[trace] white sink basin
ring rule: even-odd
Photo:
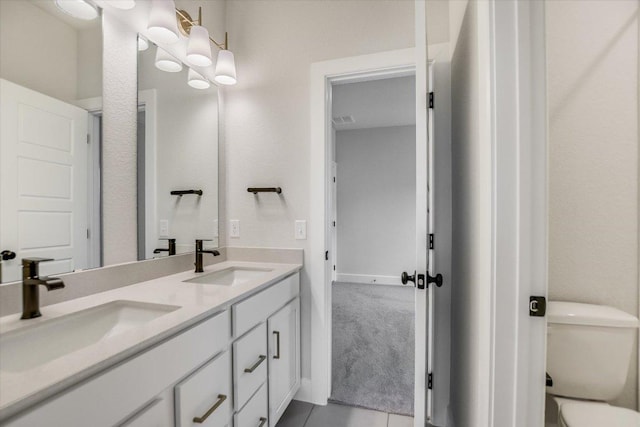
[[[179,308],[178,306],[143,303],[123,300],[108,303],[39,323],[0,335],[0,371],[11,372],[20,372],[28,370],[123,332],[142,325]]]
[[[272,269],[266,269],[243,267],[229,267],[229,268],[204,275],[185,281],[186,282],[193,283],[217,285],[231,286],[236,285],[259,278],[267,273],[272,271]]]

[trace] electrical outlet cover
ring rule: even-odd
[[[230,225],[229,236],[232,238],[239,238],[240,236],[240,221],[238,220],[230,220]]]
[[[296,220],[295,223],[295,239],[298,240],[305,240],[307,237],[306,220]]]
[[[160,220],[159,223],[159,237],[162,238],[169,238],[169,221],[167,220]]]

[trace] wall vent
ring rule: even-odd
[[[338,126],[339,125],[344,125],[351,124],[355,123],[355,120],[353,116],[349,115],[348,116],[344,116],[334,117],[332,120],[333,124]]]

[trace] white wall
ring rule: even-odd
[[[137,260],[137,241],[136,174],[137,100],[137,31],[114,18],[108,9],[104,14],[103,25],[104,48],[103,79],[102,183],[103,243],[103,265],[115,264]]]
[[[413,272],[415,264],[415,137],[415,126],[402,126],[336,131],[337,193],[337,271],[339,281],[362,280],[369,282],[374,279],[381,284],[398,284],[401,271]],[[361,279],[349,276],[376,276]]]
[[[15,83],[66,102],[72,102],[78,99],[101,96],[102,90],[102,28],[99,18],[94,21],[82,22],[76,26],[71,25],[68,18],[64,16],[52,6],[55,15],[29,1],[0,1],[0,76]],[[38,29],[35,31],[25,31],[25,27]]]
[[[228,246],[262,246],[307,248],[307,241],[294,240],[294,220],[309,218],[309,80],[311,62],[409,47],[414,45],[413,1],[366,1],[348,0],[337,2],[313,1],[277,1],[232,1],[227,4],[227,26],[238,69],[238,85],[225,90],[225,187],[226,218],[241,220],[241,238],[235,239],[225,238]],[[310,309],[309,278],[304,270],[302,276],[302,375],[310,379]],[[255,185],[282,186],[283,195],[263,194],[256,197],[246,192],[246,187]],[[313,256],[325,256],[305,251],[305,263]]]
[[[485,127],[489,122],[488,113],[488,78],[489,54],[489,47],[485,44],[484,33],[487,19],[485,2],[462,2],[456,1],[451,3],[450,40],[455,41],[451,46],[452,60],[452,188],[453,192],[452,221],[453,228],[452,245],[452,271],[450,285],[452,290],[451,375],[451,412],[455,426],[486,426],[489,422],[489,392],[490,328],[491,246],[491,146]]]
[[[102,26],[98,24],[89,28],[78,31],[77,49],[78,53],[78,58],[77,71],[78,75],[77,88],[77,99],[84,99],[102,96],[102,69],[103,65],[102,32]]]
[[[68,102],[77,99],[77,64],[78,60],[77,41],[77,30],[29,1],[0,1],[0,77],[52,97]]]
[[[548,80],[549,152],[549,299],[610,305],[637,316],[638,312],[638,101],[638,19],[640,4],[636,1],[546,2]],[[625,391],[615,404],[635,409],[637,405],[637,355],[635,351]]]

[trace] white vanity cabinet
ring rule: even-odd
[[[300,300],[296,298],[268,319],[269,351],[269,377],[268,381],[269,389],[269,412],[270,426],[275,426],[300,386]]]
[[[300,380],[299,273],[294,273],[223,311],[132,357],[38,404],[14,417],[0,423],[0,426],[27,427],[46,425],[72,427],[80,426],[105,427],[119,426],[134,427],[258,427],[274,426],[299,388]]]

